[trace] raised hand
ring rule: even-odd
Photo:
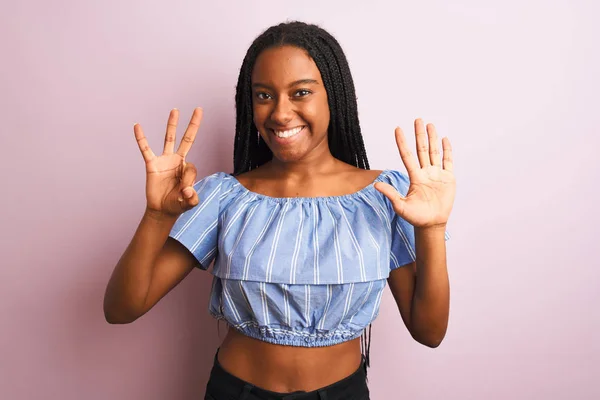
[[[442,138],[443,158],[440,154],[437,133],[433,124],[428,124],[426,129],[421,119],[416,119],[415,124],[415,130],[418,164],[409,149],[403,133],[399,127],[395,129],[396,140],[400,155],[408,173],[410,185],[406,196],[401,196],[390,184],[379,182],[374,186],[390,200],[397,214],[415,227],[423,228],[430,227],[442,227],[446,225],[454,202],[456,186],[453,170],[452,150],[448,138]]]
[[[156,156],[151,149],[144,135],[142,128],[139,124],[134,124],[134,134],[146,164],[146,186],[147,210],[169,216],[177,216],[198,204],[198,196],[192,185],[196,178],[196,169],[193,164],[185,162],[186,156],[193,144],[202,119],[202,109],[196,107],[176,153],[174,149],[179,112],[175,109],[171,111],[167,125],[163,152],[160,156]]]

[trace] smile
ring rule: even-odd
[[[289,138],[294,136],[301,132],[304,128],[304,126],[301,126],[287,130],[272,130],[277,137],[280,138]]]

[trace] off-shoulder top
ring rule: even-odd
[[[221,172],[205,177],[194,185],[200,200],[198,205],[180,216],[169,235],[184,245],[198,260],[202,269],[207,269],[214,259],[212,287],[208,310],[215,318],[226,320],[229,325],[246,335],[267,342],[285,345],[312,347],[332,345],[356,338],[377,317],[382,296],[390,271],[415,261],[414,228],[395,213],[388,199],[373,187],[375,182],[387,182],[403,194],[407,192],[409,181],[406,175],[397,171],[385,170],[368,186],[354,193],[342,196],[277,198],[256,193],[245,188],[234,176]]]

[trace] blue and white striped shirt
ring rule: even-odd
[[[215,260],[212,272],[214,276],[208,311],[216,318],[226,320],[229,325],[251,337],[275,344],[311,347],[332,345],[356,338],[378,315],[380,302],[390,271],[415,261],[414,228],[395,213],[390,203],[373,185],[378,181],[389,183],[404,195],[410,184],[406,175],[396,171],[385,170],[367,187],[349,195],[308,198],[275,198],[249,191],[234,177],[225,173],[215,173],[194,184],[200,200],[198,205],[180,216],[169,235],[191,251],[205,270]]]

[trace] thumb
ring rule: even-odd
[[[396,214],[401,215],[403,214],[405,198],[391,185],[383,182],[377,182],[374,186],[376,190],[380,192],[388,198],[392,205]]]
[[[183,211],[187,211],[193,208],[199,204],[199,198],[197,192],[191,187],[187,187],[182,190],[183,196],[179,202]]]
[[[191,187],[194,183],[197,175],[197,171],[195,165],[188,162],[184,162],[182,168],[182,173],[180,185],[180,188],[183,189],[187,187]]]
[[[179,195],[178,200],[180,201],[183,199],[190,199],[195,191],[193,187],[196,177],[197,172],[195,166],[191,163],[183,163],[182,170],[182,174],[181,179],[179,183]]]
[[[182,175],[180,183],[180,191],[178,199],[180,205],[183,210],[186,211],[196,206],[199,202],[198,196],[196,191],[193,186],[197,175],[197,171],[193,163],[184,162],[182,168]]]

